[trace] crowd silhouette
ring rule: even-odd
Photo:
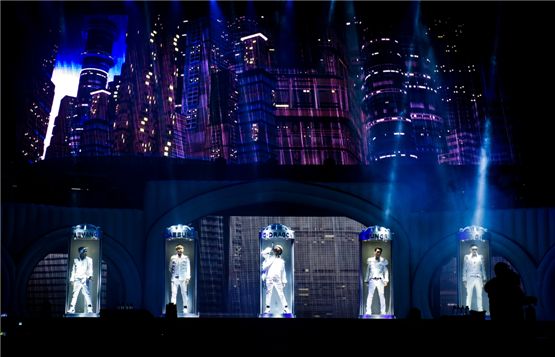
[[[524,307],[527,306],[527,311],[533,309],[533,305],[537,302],[537,298],[530,296],[526,296],[521,286],[520,276],[512,270],[508,264],[503,262],[500,262],[495,265],[494,270],[496,276],[490,280],[485,284],[484,288],[488,295],[490,308],[490,315],[492,320],[510,321],[521,320],[525,319],[525,311]],[[526,315],[529,318],[533,318],[533,315],[529,311]]]

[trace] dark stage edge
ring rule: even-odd
[[[330,354],[338,350],[348,352],[378,351],[383,349],[400,351],[415,348],[421,351],[454,351],[458,349],[481,348],[504,350],[546,348],[555,346],[555,321],[531,321],[513,322],[479,321],[451,318],[424,320],[304,319],[215,318],[188,318],[172,319],[147,317],[138,314],[95,318],[67,318],[14,320],[2,318],[2,356],[14,356],[36,352],[46,352],[60,356],[90,355],[129,352],[138,353],[142,356],[153,348],[161,352],[202,350],[208,352],[229,353],[234,355],[249,354],[258,351],[264,355],[279,355],[296,352],[316,352]]]

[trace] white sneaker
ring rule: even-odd
[[[68,313],[75,313],[75,308],[74,307],[70,307],[67,312]]]
[[[269,314],[271,311],[270,307],[267,306],[264,312],[264,313]]]
[[[188,308],[186,307],[183,308],[183,313],[186,314],[188,313]]]
[[[285,307],[284,310],[283,314],[284,313],[285,314],[289,314],[290,312],[289,308],[287,307]]]

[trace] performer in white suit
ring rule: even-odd
[[[281,245],[276,245],[272,250],[275,255],[270,255],[270,251],[269,248],[264,249],[261,254],[264,259],[262,266],[262,279],[265,280],[266,290],[266,295],[265,299],[266,303],[265,313],[270,313],[270,309],[273,290],[275,288],[282,305],[283,313],[290,313],[284,293],[284,289],[287,282],[285,267],[285,263],[281,256],[283,249]]]
[[[466,305],[470,310],[474,289],[476,292],[476,299],[477,311],[483,311],[482,296],[483,286],[486,280],[485,268],[482,255],[478,254],[478,247],[474,244],[470,249],[470,253],[464,256],[463,273],[462,280],[467,292]]]
[[[184,250],[183,245],[176,245],[176,254],[171,256],[169,265],[169,269],[171,276],[171,303],[176,304],[177,298],[178,288],[180,288],[183,302],[183,313],[188,313],[188,295],[187,288],[191,275],[190,262],[188,256],[183,254]]]
[[[384,289],[387,285],[389,281],[388,263],[387,259],[381,257],[382,249],[383,248],[377,247],[374,250],[374,257],[367,258],[367,267],[365,280],[368,284],[368,294],[366,304],[366,310],[365,314],[370,315],[374,293],[377,288],[380,304],[380,315],[386,315],[386,307]]]
[[[70,277],[70,281],[73,285],[72,297],[68,313],[75,313],[75,306],[79,293],[81,291],[85,300],[87,314],[93,312],[89,284],[93,275],[93,260],[86,255],[88,251],[87,247],[78,247],[79,257],[74,259],[72,270]]]

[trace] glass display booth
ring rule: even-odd
[[[386,319],[394,317],[393,306],[393,285],[392,262],[392,234],[388,228],[377,226],[371,226],[361,232],[359,236],[360,246],[360,277],[359,281],[360,287],[360,313],[358,317],[368,319]]]
[[[163,311],[163,315],[174,314],[178,317],[198,317],[197,300],[197,283],[198,241],[196,231],[191,227],[179,224],[167,227],[165,231],[165,304]]]
[[[459,229],[458,235],[459,244],[458,263],[458,275],[459,305],[474,311],[480,312],[489,310],[489,301],[487,295],[483,289],[485,282],[491,277],[490,270],[490,246],[488,236],[487,229],[479,226],[469,226]]]
[[[89,224],[76,225],[72,227],[72,233],[69,243],[68,266],[65,312],[65,317],[98,317],[100,312],[101,280],[101,241],[102,233],[99,227]]]
[[[271,317],[290,318],[294,317],[294,231],[282,224],[273,224],[261,229],[259,233],[260,281],[260,317]]]

